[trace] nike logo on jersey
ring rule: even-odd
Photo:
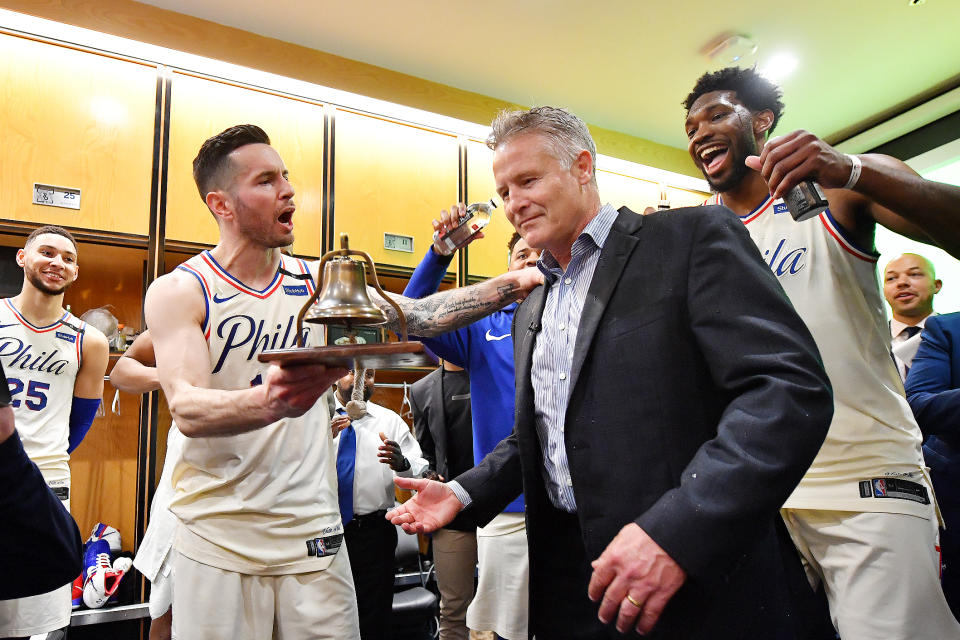
[[[222,303],[227,301],[239,295],[239,292],[227,297],[220,297],[218,293],[214,293],[213,299],[214,303]]]
[[[489,328],[485,335],[486,341],[499,341],[504,339],[510,337],[510,333],[500,336],[496,336],[492,335]]]

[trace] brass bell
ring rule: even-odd
[[[367,286],[364,263],[343,256],[330,258],[325,264],[322,275],[322,287],[317,300],[305,314],[303,320],[307,322],[327,324],[331,323],[348,325],[346,327],[377,325],[387,323],[387,318],[380,308],[372,303],[367,293]]]

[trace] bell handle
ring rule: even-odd
[[[298,347],[304,347],[303,319],[308,310],[312,306],[319,296],[321,289],[323,269],[325,265],[331,258],[339,257],[353,252],[349,250],[341,249],[331,251],[324,254],[318,264],[317,277],[315,283],[314,292],[301,309],[297,317],[297,326],[296,324],[297,335],[296,339]]]
[[[401,341],[405,343],[408,339],[406,316],[399,306],[380,286],[374,264],[371,257],[366,252],[345,248],[331,251],[323,255],[317,267],[318,273],[314,292],[301,309],[297,318],[297,343],[300,348],[304,347],[303,321],[306,313],[318,298],[321,290],[323,269],[326,263],[333,258],[354,255],[362,257],[370,270],[372,278],[372,286],[385,301],[393,307],[397,314],[400,324]]]

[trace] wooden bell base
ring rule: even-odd
[[[277,350],[266,350],[258,356],[258,361],[273,363],[283,366],[302,364],[321,364],[331,367],[353,368],[356,360],[361,367],[373,369],[398,369],[416,367],[433,367],[436,363],[428,356],[422,343],[413,341],[370,344],[353,344]]]

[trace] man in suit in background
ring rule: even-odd
[[[924,327],[926,319],[934,313],[933,304],[934,296],[941,290],[942,282],[936,278],[934,265],[926,258],[917,254],[905,253],[890,261],[884,269],[883,284],[884,296],[891,310],[892,316],[890,323],[891,346],[901,379],[905,380],[912,358],[920,344],[920,332]]]
[[[429,467],[423,477],[443,482],[473,467],[473,446],[470,385],[469,375],[461,368],[444,361],[440,367],[412,385],[410,399],[416,436]],[[469,640],[469,631],[466,624],[467,608],[474,595],[474,578],[477,565],[477,549],[476,528],[471,524],[452,523],[432,534],[432,548],[441,603],[439,634],[441,640]]]
[[[942,564],[941,585],[954,616],[960,619],[960,312],[927,317],[922,336],[922,342],[912,361],[905,385],[909,403],[925,438],[923,452],[945,524],[940,537]]]
[[[737,219],[723,207],[686,208],[644,216],[601,204],[595,176],[595,146],[582,120],[561,109],[542,107],[498,115],[490,139],[496,184],[509,220],[532,247],[544,249],[539,263],[548,283],[532,292],[514,317],[517,400],[516,430],[475,468],[447,484],[421,480],[397,481],[400,486],[419,490],[417,496],[387,515],[409,532],[435,530],[467,506],[478,521],[489,520],[522,489],[526,497],[531,579],[530,633],[546,638],[600,639],[634,631],[660,638],[790,638],[793,630],[777,526],[779,507],[802,476],[822,443],[832,414],[831,392],[815,344]]]
[[[8,385],[0,385],[0,488],[0,563],[5,569],[0,575],[0,637],[22,636],[24,620],[16,615],[16,610],[8,607],[17,600],[47,593],[69,583],[81,570],[82,545],[77,525],[61,501],[48,486],[37,465],[28,458],[16,428],[11,394]],[[45,634],[60,627],[59,621],[52,621],[41,631]],[[11,568],[23,565],[25,558],[29,558],[29,570],[17,571]],[[6,379],[1,364],[0,379]]]

